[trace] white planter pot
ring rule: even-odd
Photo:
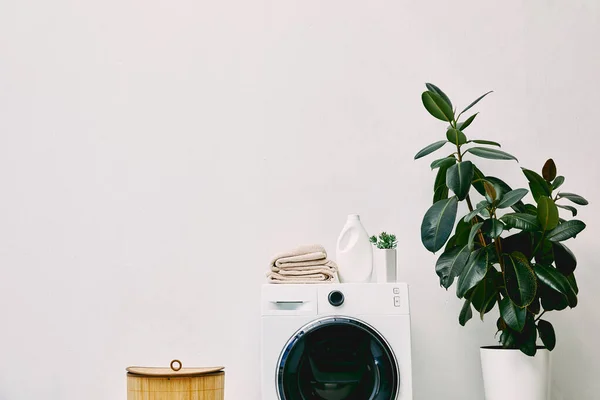
[[[373,253],[374,277],[373,281],[378,283],[395,282],[397,281],[397,273],[396,269],[397,263],[397,258],[396,249],[382,249],[374,248]]]
[[[535,357],[530,357],[515,349],[504,349],[497,346],[481,347],[480,352],[485,394],[485,400],[550,400],[550,352],[546,349],[538,348]]]

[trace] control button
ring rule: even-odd
[[[401,303],[401,301],[400,296],[394,296],[394,306],[396,307],[400,307]]]
[[[342,305],[344,301],[344,296],[342,292],[335,290],[331,292],[330,292],[328,296],[328,299],[331,305],[338,307]]]
[[[393,292],[394,294],[398,294],[400,293],[400,289],[398,288],[393,288]]]

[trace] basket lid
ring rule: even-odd
[[[131,374],[144,376],[163,377],[192,376],[200,376],[220,372],[225,368],[221,366],[215,367],[183,368],[182,367],[182,362],[178,360],[172,360],[169,368],[163,367],[143,367],[133,366],[126,368],[127,372]]]

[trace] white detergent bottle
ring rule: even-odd
[[[361,224],[359,215],[352,214],[348,216],[347,221],[337,241],[336,256],[336,260],[339,269],[338,272],[340,282],[347,283],[364,283],[372,281],[373,265],[373,255],[372,244],[370,243],[369,236],[362,224]]]

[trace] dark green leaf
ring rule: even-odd
[[[463,130],[470,126],[472,122],[473,122],[477,115],[477,113],[476,113],[463,122],[457,124],[457,128],[462,131]]]
[[[496,207],[500,209],[507,208],[512,206],[518,202],[528,193],[528,189],[515,189],[505,193],[501,200],[498,203]]]
[[[465,326],[465,325],[472,317],[471,302],[467,299],[464,303],[459,315],[459,322],[461,326]]]
[[[556,342],[555,332],[552,324],[544,320],[539,319],[538,324],[538,329],[539,335],[546,348],[551,351],[555,348]]]
[[[473,164],[469,161],[463,161],[449,167],[446,176],[446,186],[455,193],[459,200],[464,200],[468,194],[473,176]]]
[[[490,311],[495,304],[498,295],[498,291],[496,283],[496,276],[500,273],[494,268],[488,268],[486,275],[475,287],[473,292],[470,297],[474,308],[479,311],[481,320],[483,320],[484,314]]]
[[[565,179],[563,176],[557,176],[553,182],[552,184],[552,188],[555,190],[557,189],[564,183]]]
[[[452,104],[449,98],[440,88],[435,85],[430,83],[426,83],[426,86],[429,91],[436,93],[452,108]]]
[[[532,357],[536,355],[537,349],[536,340],[537,342],[537,330],[535,324],[533,320],[533,316],[529,315],[527,317],[526,324],[523,331],[519,336],[518,341],[520,345],[519,348],[523,353]]]
[[[568,276],[572,274],[576,268],[577,264],[576,258],[569,248],[563,244],[555,241],[552,245],[556,267],[563,275]]]
[[[539,222],[536,216],[530,214],[520,213],[509,213],[501,217],[500,220],[505,223],[506,227],[510,229],[514,228],[527,231],[536,231],[541,229]]]
[[[442,140],[433,143],[427,146],[421,150],[416,154],[414,158],[415,160],[425,156],[441,148],[445,144],[448,142],[446,140]]]
[[[532,195],[536,201],[537,201],[540,196],[551,197],[551,190],[549,185],[540,175],[533,171],[523,168],[522,170],[524,174],[528,180]]]
[[[444,165],[439,167],[435,180],[434,185],[434,193],[433,202],[434,204],[439,201],[448,198],[448,188],[446,185],[446,176],[448,168],[453,164]]]
[[[572,289],[576,295],[580,292],[579,291],[575,276],[573,275],[575,274],[571,274],[567,276],[567,280],[568,280]]]
[[[565,198],[571,201],[576,204],[581,205],[588,205],[589,203],[586,199],[579,195],[571,193],[562,192],[557,196],[560,198]]]
[[[430,252],[435,252],[441,248],[448,239],[452,231],[456,217],[458,200],[455,196],[445,200],[441,200],[437,202],[426,212],[421,225],[421,237],[424,245]]]
[[[481,205],[476,208],[471,212],[470,212],[465,216],[463,220],[466,222],[468,222],[472,220],[475,216],[485,210],[488,205],[486,203],[482,205]]]
[[[559,220],[559,214],[556,205],[552,199],[544,196],[540,196],[537,200],[538,201],[537,216],[541,226],[543,230],[551,230],[557,227]]]
[[[483,196],[485,195],[485,191],[483,183],[485,178],[485,176],[474,164],[474,176],[472,184],[475,189]]]
[[[491,145],[500,147],[502,146],[498,143],[493,141],[485,140],[480,140],[476,139],[478,140],[471,140],[468,142],[472,142],[478,144]]]
[[[511,300],[519,307],[526,307],[534,300],[537,288],[537,282],[535,274],[529,263],[528,259],[521,253],[516,252],[509,254],[505,254],[502,256],[504,264],[504,274],[506,291]]]
[[[566,296],[561,293],[554,290],[550,288],[541,282],[540,281],[539,287],[539,291],[542,305],[545,311],[563,310],[569,306],[569,303]]]
[[[485,220],[481,229],[487,236],[493,239],[497,238],[504,230],[504,224],[500,220],[493,218]]]
[[[539,296],[536,296],[536,298],[534,300],[527,308],[531,313],[535,314],[539,314],[539,313],[541,310],[541,308]]]
[[[474,246],[474,239],[477,234],[477,233],[483,224],[483,222],[479,222],[479,223],[474,224],[471,228],[469,235],[468,244],[468,248],[472,250],[473,250]]]
[[[474,101],[461,112],[461,114],[467,111],[475,105],[482,99],[489,94],[493,92],[494,91],[490,91],[482,95]]]
[[[454,278],[460,275],[466,264],[470,254],[469,246],[465,245],[461,247],[455,247],[445,252],[438,258],[435,269],[440,279],[440,285],[447,289],[452,285]]]
[[[545,266],[540,264],[536,264],[534,269],[535,273],[539,280],[552,289],[566,296],[570,307],[575,307],[577,304],[577,298],[566,277],[555,268],[550,266]]]
[[[487,207],[489,207],[489,203],[485,200],[484,200],[480,202],[476,205],[477,210],[483,208],[480,212],[480,215],[484,217],[484,218],[488,218],[491,216]]]
[[[577,220],[569,220],[571,221],[566,221],[557,226],[557,227],[548,233],[547,238],[549,240],[555,242],[563,241],[576,236],[579,233],[585,229],[586,224],[581,221]]]
[[[503,151],[491,148],[477,147],[473,147],[466,150],[465,153],[469,152],[475,155],[483,158],[499,160],[513,160],[518,161],[517,158]]]
[[[450,142],[456,145],[461,145],[465,143],[466,143],[467,139],[465,135],[462,131],[453,128],[449,128],[446,133],[447,139]]]
[[[533,255],[533,246],[534,240],[532,232],[523,231],[501,239],[502,248],[503,252],[508,253],[519,252],[525,255],[527,259],[531,259]]]
[[[456,163],[456,159],[454,156],[450,156],[444,158],[438,159],[432,162],[430,166],[432,170],[438,168],[444,167],[447,168]]]
[[[535,235],[536,239],[537,247],[536,246],[537,251],[535,255],[535,259],[536,263],[546,265],[551,265],[554,261],[554,255],[552,249],[552,242],[544,239],[540,244],[540,242],[543,238],[542,234],[536,231]]]
[[[509,327],[514,330],[520,332],[522,331],[525,325],[527,313],[527,309],[519,307],[512,302],[509,297],[504,297],[499,304],[500,313],[502,318]]]
[[[485,193],[486,191],[486,197],[487,201],[492,205],[497,198],[497,193],[494,186],[490,183],[486,181],[484,183]]]
[[[472,253],[466,266],[459,277],[457,287],[457,295],[460,299],[465,295],[467,291],[476,285],[483,279],[486,274],[489,262],[488,247],[484,248],[480,248]]]
[[[548,159],[544,165],[542,171],[542,175],[545,180],[550,183],[551,182],[556,178],[557,171],[556,166],[553,160],[552,159]]]
[[[486,178],[485,176],[485,181],[492,184],[494,187],[497,194],[497,199],[499,199],[504,196],[504,194],[509,192],[512,190],[509,185],[508,186],[505,182],[498,178],[491,176],[487,176]]]
[[[571,212],[573,217],[574,217],[577,215],[578,211],[575,207],[570,206],[566,206],[557,204],[556,206],[559,208],[567,210]]]
[[[449,196],[449,189],[444,185],[437,187],[434,192],[433,200],[433,204],[441,200],[447,199]]]
[[[500,337],[500,342],[504,348],[512,349],[515,348],[516,344],[516,338],[514,333],[508,330],[504,330],[506,331],[503,331]]]
[[[422,93],[422,101],[424,106],[431,115],[438,119],[449,122],[453,120],[454,118],[452,107],[438,94],[431,91],[427,91]]]

